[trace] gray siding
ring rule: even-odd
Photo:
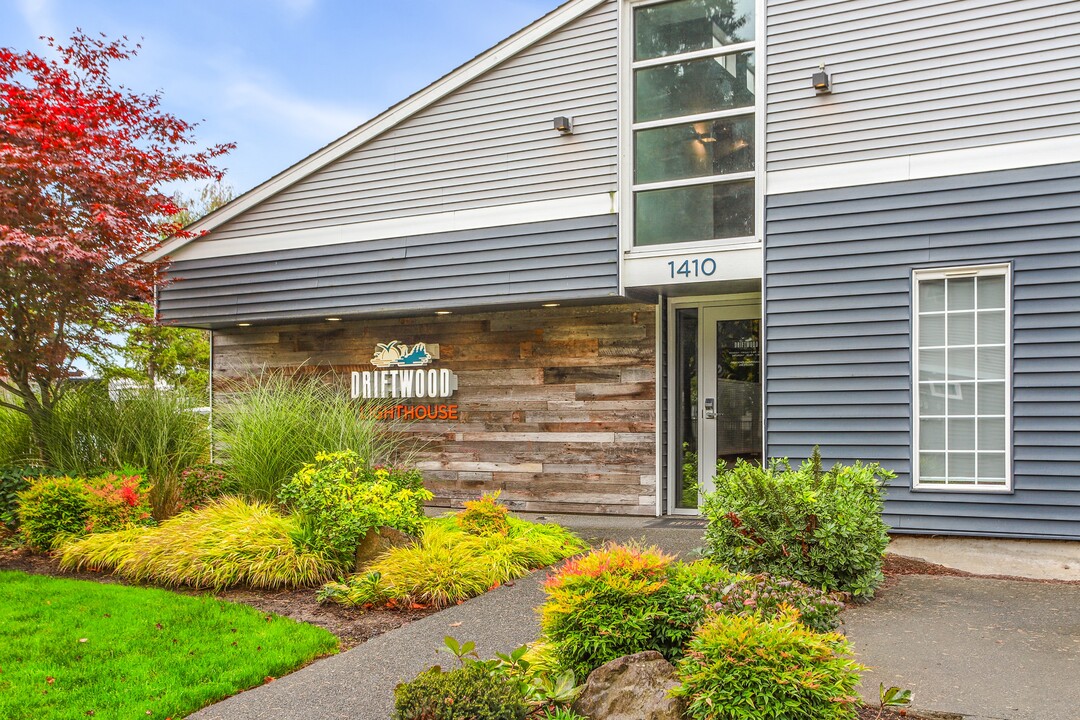
[[[617,215],[603,216],[250,254],[219,258],[174,262],[168,273],[173,282],[159,290],[158,311],[163,321],[212,328],[241,321],[276,321],[333,316],[362,316],[380,312],[431,313],[435,310],[535,303],[551,300],[596,299],[618,295]]]
[[[562,199],[615,191],[617,171],[616,118],[618,46],[615,0],[603,4],[368,143],[213,231],[206,241],[472,209],[532,201]],[[575,134],[564,137],[553,130],[552,119],[561,114],[575,117]]]
[[[820,444],[827,459],[879,461],[899,474],[888,495],[887,520],[899,531],[1080,539],[1080,163],[775,196],[767,202],[766,268],[768,455],[805,458],[814,444]],[[911,312],[910,283],[913,268],[1003,261],[1013,262],[1013,397],[1014,493],[1000,495],[910,490],[912,465]]]
[[[1080,57],[1080,4],[1064,0],[819,0],[769,0],[767,29],[768,65],[768,167],[769,171],[1072,135],[1080,133],[1080,79],[1075,70]],[[810,76],[823,61],[833,77],[834,94],[817,97],[810,87]]]

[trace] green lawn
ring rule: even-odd
[[[208,597],[191,597],[160,590],[29,575],[16,572],[0,572],[0,718],[36,720],[81,718],[180,718],[210,703],[290,672],[318,657],[336,652],[338,640],[325,630]]]

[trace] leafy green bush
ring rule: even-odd
[[[668,622],[681,631],[681,642],[688,640],[693,631],[707,617],[715,613],[746,615],[755,614],[768,619],[776,616],[784,605],[798,612],[800,621],[810,629],[820,632],[829,632],[839,627],[839,614],[844,604],[834,595],[793,580],[774,577],[767,574],[749,575],[733,573],[706,560],[687,564],[679,563],[673,566],[670,576],[670,599],[667,604]]]
[[[650,649],[658,650],[669,658],[677,657],[681,644],[678,635],[667,621],[668,580],[673,558],[654,548],[617,545],[610,545],[565,563],[545,584],[548,599],[541,609],[541,622],[544,634],[561,668],[572,671],[577,677],[586,677],[592,670],[616,658]]]
[[[42,476],[48,472],[41,468],[30,466],[9,466],[0,468],[0,522],[11,531],[17,530],[18,520],[19,494],[30,486],[31,480]]]
[[[395,689],[395,719],[400,720],[522,720],[526,717],[527,705],[515,684],[503,677],[489,673],[482,665],[469,664],[445,673],[436,666],[422,673],[412,681],[398,685]]]
[[[240,492],[251,499],[271,502],[276,500],[281,486],[319,453],[353,450],[369,464],[394,463],[408,464],[404,438],[378,417],[378,410],[386,405],[386,401],[350,400],[346,382],[327,382],[320,378],[269,373],[249,382],[222,389],[215,410],[216,440],[221,442],[223,469],[238,485]]]
[[[169,586],[186,585],[194,587],[219,589],[239,585],[266,588],[310,586],[332,577],[335,567],[329,558],[302,548],[294,538],[300,534],[299,524],[294,518],[282,515],[271,506],[226,497],[200,510],[184,512],[152,528],[97,534],[66,543],[60,549],[61,567],[65,569],[92,568],[111,571],[134,582],[150,581]]]
[[[38,549],[50,549],[58,539],[68,536],[77,536],[85,531],[89,513],[89,500],[84,481],[69,477],[40,478],[19,494],[19,510],[20,530],[27,544]]]
[[[836,627],[841,604],[832,596],[794,581],[735,573],[707,561],[680,563],[653,549],[632,546],[610,545],[565,564],[545,585],[548,598],[541,611],[546,649],[558,666],[573,671],[579,678],[617,657],[653,649],[673,661],[683,656],[686,643],[701,623],[716,613],[759,615],[768,619],[790,607],[809,628],[828,631]]]
[[[783,610],[774,620],[765,620],[755,615],[746,616],[718,614],[701,626],[689,643],[687,655],[677,664],[681,684],[672,693],[688,702],[686,716],[692,720],[843,720],[856,718],[855,691],[863,667],[849,658],[851,649],[841,634],[818,634],[800,623],[794,610]]]
[[[459,526],[467,532],[476,535],[505,535],[509,532],[508,513],[508,507],[497,502],[500,491],[484,495],[478,500],[464,502],[465,510],[456,516]]]
[[[796,579],[812,586],[851,593],[854,597],[868,597],[883,580],[881,567],[888,538],[886,525],[882,519],[883,483],[894,475],[877,465],[836,466],[823,473],[819,459],[810,458],[795,470],[785,461],[773,461],[765,468],[743,461],[717,478],[715,492],[707,496],[702,509],[709,522],[706,534],[707,553],[718,563],[738,571],[761,572]]]
[[[533,523],[509,517],[507,535],[476,536],[463,531],[454,516],[429,521],[424,525],[419,542],[411,546],[389,550],[371,565],[368,572],[354,576],[345,583],[329,583],[320,593],[320,599],[358,606],[401,601],[444,607],[483,593],[493,586],[521,577],[534,569],[550,565],[583,550],[585,545],[571,533],[559,526]]]
[[[19,516],[22,534],[28,545],[40,549],[50,549],[60,540],[92,533],[132,528],[152,522],[147,498],[148,490],[141,476],[108,474],[93,478],[51,477],[39,476],[32,481],[29,487],[19,494]]]
[[[410,535],[417,535],[425,517],[422,504],[434,496],[423,487],[422,475],[416,470],[389,468],[368,468],[354,451],[316,454],[314,463],[304,465],[280,490],[279,499],[296,511],[313,541],[315,549],[335,558],[344,565],[351,562],[360,542],[369,531],[389,527]]]
[[[219,466],[211,464],[202,464],[181,471],[178,480],[179,488],[177,502],[177,512],[184,509],[200,509],[216,499],[235,492],[237,488],[235,482],[228,478]]]

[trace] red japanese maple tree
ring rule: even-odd
[[[160,94],[138,94],[112,82],[109,67],[134,56],[140,46],[77,32],[66,45],[45,37],[56,59],[0,47],[0,371],[1,405],[27,413],[38,434],[73,376],[72,362],[86,349],[104,343],[107,329],[119,323],[146,321],[132,300],[150,300],[159,265],[138,259],[167,237],[185,234],[174,219],[179,209],[165,191],[169,182],[222,178],[213,160],[232,149],[231,143],[198,150],[193,137],[194,126],[162,110]]]

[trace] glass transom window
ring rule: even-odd
[[[975,268],[922,271],[915,272],[915,346],[916,434],[917,452],[915,487],[957,490],[1009,490],[1011,486],[1009,439],[1010,416],[1009,393],[1010,359],[1009,274],[1006,265]]]
[[[640,247],[672,243],[755,237],[756,196],[755,183],[755,29],[754,0],[672,0],[633,8],[632,100],[634,245]]]

